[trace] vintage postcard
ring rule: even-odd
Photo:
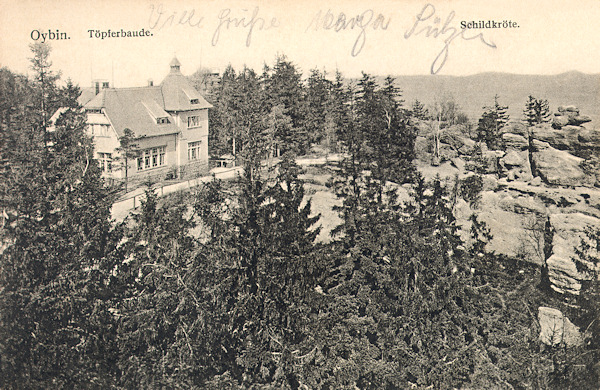
[[[597,389],[600,382],[600,21],[600,1],[350,0],[94,0],[0,0],[0,189],[0,388],[396,389],[401,388]]]

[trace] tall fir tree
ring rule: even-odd
[[[306,94],[306,113],[304,123],[307,132],[311,143],[319,143],[326,141],[328,147],[331,142],[328,138],[326,123],[328,112],[327,107],[331,89],[331,82],[326,78],[326,74],[316,69],[312,69],[307,81]]]
[[[498,94],[494,98],[494,105],[490,107],[484,107],[484,112],[479,120],[477,130],[477,140],[485,143],[491,149],[498,149],[501,145],[500,130],[508,123],[509,117],[507,113],[508,107],[500,105]]]
[[[115,320],[110,310],[114,303],[111,288],[111,273],[119,259],[114,250],[120,238],[119,229],[114,229],[110,221],[110,209],[113,197],[104,185],[99,167],[93,159],[91,140],[85,134],[85,116],[75,104],[74,94],[59,95],[56,75],[50,70],[49,47],[36,45],[32,48],[34,55],[32,62],[35,73],[30,96],[14,95],[19,100],[12,102],[19,115],[6,122],[4,130],[10,141],[6,146],[14,149],[4,155],[3,168],[9,186],[3,187],[2,202],[6,219],[3,231],[4,250],[1,256],[0,277],[3,288],[0,298],[1,354],[6,357],[1,361],[2,387],[76,387],[92,384],[102,387],[111,387],[115,377]],[[63,101],[72,103],[58,118],[51,132],[49,120],[53,104]]]
[[[282,104],[284,108],[283,113],[290,117],[292,126],[284,132],[279,132],[276,136],[282,152],[292,151],[298,154],[304,154],[309,150],[311,141],[305,125],[306,111],[306,104],[304,87],[301,80],[301,73],[297,70],[295,65],[284,56],[278,56],[275,65],[270,69],[265,78],[265,89],[271,107]]]
[[[538,99],[530,95],[529,94],[528,99],[525,105],[525,109],[523,110],[524,122],[529,126],[533,126],[537,124],[545,123],[549,121],[550,113],[548,100],[544,99]]]

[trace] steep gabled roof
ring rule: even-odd
[[[77,100],[80,105],[84,106],[91,100],[95,97],[95,89],[93,88],[81,88],[81,93],[78,99]]]
[[[133,131],[136,137],[164,135],[177,133],[181,130],[173,123],[158,124],[155,118],[168,116],[159,103],[163,101],[162,95],[160,87],[143,87],[141,88],[121,88],[117,89],[111,88],[102,90],[99,94],[86,105],[85,108],[103,108],[119,137],[123,135],[123,130],[127,128]]]
[[[187,111],[210,108],[212,107],[193,87],[188,80],[180,71],[180,63],[175,57],[170,64],[171,71],[159,86],[153,86],[134,88],[109,88],[103,89],[96,95],[92,97],[86,96],[85,109],[104,109],[105,114],[113,125],[119,137],[123,135],[123,131],[126,127],[133,131],[136,137],[164,135],[177,133],[181,130],[173,123],[157,123],[158,118],[170,117],[169,112]]]

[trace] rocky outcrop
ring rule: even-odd
[[[600,228],[600,219],[577,212],[578,213],[558,213],[550,215],[550,222],[554,232],[552,243],[552,255],[548,258],[547,263],[551,286],[556,292],[563,293],[578,294],[581,287],[581,281],[583,277],[578,271],[573,260],[577,255],[574,248],[579,247],[582,239],[585,239],[585,230],[589,227],[593,227]]]
[[[525,181],[529,181],[533,179],[527,150],[511,150],[506,153],[499,161],[501,172],[509,181],[520,180]]]
[[[477,214],[480,220],[486,223],[493,237],[486,247],[488,251],[515,257],[523,256],[527,260],[542,265],[542,259],[529,244],[525,227],[529,226],[534,219],[546,213],[545,206],[541,200],[526,194],[517,194],[511,191],[503,190],[487,191],[482,193]],[[466,212],[463,210],[461,215]]]
[[[582,337],[578,328],[559,310],[547,307],[539,307],[538,312],[538,319],[540,327],[540,341],[547,345],[554,346],[563,343],[568,346],[577,346],[582,344]]]
[[[579,243],[586,226],[600,226],[600,190],[587,187],[566,188],[558,187],[551,187],[539,182],[535,183],[535,179],[528,183],[521,181],[509,181],[505,178],[499,179],[493,175],[483,175],[484,188],[476,209],[472,209],[468,204],[457,203],[455,213],[457,220],[461,225],[467,238],[470,225],[466,222],[471,214],[475,212],[481,221],[486,223],[493,237],[487,246],[488,251],[515,257],[541,265],[545,261],[538,244],[543,234],[544,224],[548,215],[553,215],[551,223],[557,226],[553,244],[556,248],[553,253],[554,257],[550,262],[552,275],[557,291],[576,291],[581,276],[577,274],[572,260],[575,255],[575,248]]]
[[[507,151],[512,150],[521,151],[527,149],[529,144],[528,140],[523,135],[512,133],[503,133],[502,138],[503,142]]]
[[[586,175],[580,165],[584,160],[567,152],[553,148],[549,143],[536,140],[533,141],[534,150],[532,154],[532,158],[535,165],[536,172],[546,184],[561,186],[593,186],[597,178]]]
[[[561,129],[563,127],[568,125],[579,126],[583,124],[592,121],[590,117],[586,115],[580,115],[579,109],[574,106],[558,106],[558,112],[554,114],[554,117],[552,122],[552,126],[557,129]]]
[[[586,129],[582,127],[569,125],[565,126],[560,129],[552,128],[546,124],[544,125],[538,125],[532,128],[533,137],[538,140],[547,143],[554,148],[571,152],[573,154],[580,154],[583,150],[590,149],[597,147],[600,140],[600,134],[596,131]]]
[[[503,134],[506,133],[514,134],[519,135],[527,139],[529,135],[529,131],[527,126],[524,123],[520,122],[510,122],[501,130]]]

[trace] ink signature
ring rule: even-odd
[[[444,42],[444,46],[433,62],[430,70],[431,74],[437,74],[445,64],[448,57],[450,44],[454,41],[454,39],[460,37],[465,40],[471,40],[479,38],[482,43],[492,48],[497,48],[494,43],[485,39],[482,33],[472,36],[466,36],[467,29],[460,29],[456,27],[451,27],[450,25],[454,18],[455,12],[451,11],[440,29],[441,18],[435,15],[436,11],[434,6],[428,2],[423,8],[420,13],[416,15],[416,20],[412,28],[404,33],[404,38],[408,39],[412,36],[424,35],[428,38],[430,37],[437,38],[441,36],[447,36]]]

